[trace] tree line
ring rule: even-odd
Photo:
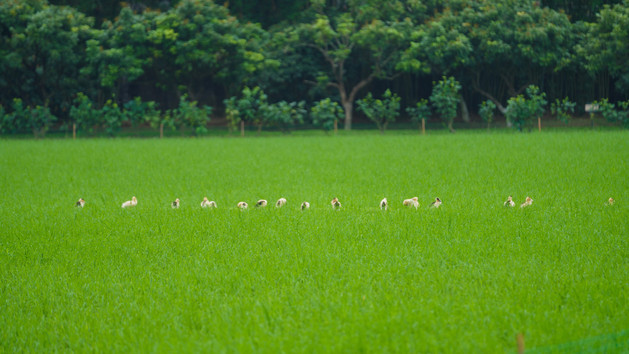
[[[629,89],[629,66],[625,65],[629,46],[629,1],[436,0],[397,0],[384,2],[373,0],[302,0],[234,1],[222,4],[207,0],[100,2],[28,0],[0,0],[0,127],[4,133],[31,129],[35,135],[42,135],[53,124],[77,124],[82,131],[98,128],[115,135],[122,124],[148,124],[161,129],[187,125],[197,134],[203,134],[211,115],[235,129],[247,123],[261,128],[271,124],[285,131],[307,119],[329,130],[340,121],[345,129],[351,129],[357,111],[362,119],[372,119],[381,130],[402,113],[402,117],[419,123],[432,116],[441,119],[450,130],[455,117],[467,122],[475,113],[490,125],[495,112],[504,116],[509,124],[521,128],[531,119],[549,112],[564,120],[573,113],[583,113],[584,104],[596,101],[603,117],[625,123]]]

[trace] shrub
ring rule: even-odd
[[[14,98],[11,106],[12,112],[8,113],[4,113],[1,123],[1,129],[3,133],[14,133],[22,129],[24,129],[25,123],[28,118],[28,113],[27,109],[23,105],[23,101],[19,98]]]
[[[527,99],[524,95],[519,95],[515,97],[511,97],[508,101],[506,112],[507,119],[514,123],[516,128],[520,131],[522,131],[524,127],[528,126],[530,130],[530,124],[535,117],[540,117],[544,112],[544,107],[547,102],[545,99],[545,93],[540,93],[538,87],[531,85],[526,90]]]
[[[135,97],[134,99],[127,102],[123,105],[123,120],[130,122],[133,126],[137,126],[140,123],[144,122],[146,114],[149,114],[149,103],[153,102],[143,102],[140,97]],[[154,109],[154,102],[153,107]]]
[[[614,104],[609,102],[607,98],[600,101],[594,102],[594,105],[598,105],[598,109],[601,114],[604,118],[610,122],[618,122],[622,124],[624,128],[629,128],[629,101],[617,102],[617,106]]]
[[[109,98],[105,103],[100,111],[100,121],[104,128],[106,132],[109,136],[113,136],[117,134],[120,130],[123,122],[124,116],[117,103],[116,103]]]
[[[81,131],[84,130],[92,132],[94,126],[98,121],[98,111],[94,110],[92,101],[86,95],[82,93],[78,93],[76,98],[74,99],[73,104],[70,109],[69,116],[72,122],[76,123],[77,130]]]
[[[569,101],[568,97],[566,97],[562,100],[556,99],[551,105],[551,113],[557,117],[557,119],[561,121],[566,124],[570,123],[571,115],[568,113],[574,113],[576,103]]]
[[[487,123],[487,129],[489,129],[494,117],[494,113],[496,108],[496,105],[490,100],[486,100],[479,105],[479,114],[481,117],[483,121]]]
[[[209,122],[212,108],[208,106],[204,106],[201,108],[197,106],[197,101],[188,101],[186,93],[180,97],[179,107],[173,112],[176,120],[193,129],[195,135],[200,135],[208,133],[207,126]]]
[[[331,100],[330,98],[326,98],[319,101],[314,104],[311,108],[311,116],[313,124],[322,128],[326,133],[331,130],[334,129],[337,124],[344,116],[344,112],[340,105],[336,102]]]
[[[393,93],[388,88],[381,99],[374,99],[370,92],[365,98],[357,101],[358,108],[371,120],[376,123],[381,133],[383,134],[389,122],[395,121],[395,118],[399,115],[400,101],[400,97]]]
[[[277,103],[266,105],[263,110],[265,111],[263,115],[265,120],[278,127],[282,132],[287,133],[291,131],[297,123],[302,124],[307,114],[304,101],[287,103],[286,101],[281,101]]]
[[[29,108],[28,118],[26,122],[26,126],[32,131],[35,138],[43,138],[51,126],[57,119],[50,111],[48,107],[38,105],[32,108]]]
[[[406,110],[410,117],[412,122],[422,125],[422,121],[429,119],[430,115],[430,108],[428,104],[428,100],[424,99],[421,99],[417,102],[415,107],[407,107]]]
[[[460,98],[458,93],[462,87],[454,77],[444,77],[436,83],[433,83],[433,90],[430,99],[435,109],[444,121],[450,131],[454,133],[453,124],[454,118],[456,118],[457,108]]]

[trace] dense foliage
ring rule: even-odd
[[[211,106],[214,117],[233,123],[236,111],[228,103],[232,97],[241,95],[245,87],[257,87],[268,95],[268,102],[303,102],[304,110],[327,98],[339,103],[344,113],[344,129],[351,129],[357,101],[371,92],[383,92],[392,88],[400,97],[400,108],[408,108],[431,95],[431,81],[442,76],[453,77],[460,85],[457,114],[468,122],[468,107],[477,107],[488,99],[506,116],[508,103],[534,84],[552,102],[566,98],[574,104],[574,114],[582,114],[584,104],[607,98],[611,103],[627,101],[629,93],[627,65],[629,18],[629,1],[523,1],[498,0],[423,2],[403,0],[388,1],[320,0],[233,2],[223,5],[210,0],[144,1],[121,2],[103,0],[92,4],[73,0],[33,1],[0,0],[0,103],[3,113],[2,133],[35,130],[42,133],[53,124],[64,126],[72,122],[84,130],[99,126],[114,135],[122,126],[160,121],[175,122],[182,97],[201,106]],[[136,97],[141,102],[156,102],[157,115],[133,121],[115,112]],[[259,127],[277,125],[278,117],[242,111],[242,122]],[[78,113],[75,103],[88,97],[93,110],[105,110],[108,116],[89,117],[89,113]],[[49,112],[29,122],[8,122],[22,117],[20,109],[30,112]],[[442,116],[444,106],[432,100],[434,111],[450,125],[455,116]],[[203,121],[184,123],[197,133],[203,133]],[[409,110],[404,119],[417,117]],[[14,106],[14,99],[21,99],[21,107]],[[279,112],[274,108],[260,113]],[[77,120],[92,119],[94,124]]]

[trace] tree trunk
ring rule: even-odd
[[[449,119],[448,122],[448,128],[451,133],[454,133],[455,131],[453,127],[453,119]]]
[[[334,135],[336,136],[338,132],[338,121],[336,118],[334,121]]]
[[[76,140],[76,123],[73,123],[72,128],[73,141],[74,140]]]
[[[160,135],[160,139],[163,139],[164,125],[164,123],[160,123],[159,131]]]
[[[469,111],[465,100],[461,95],[460,100],[461,116],[463,121],[467,123],[471,122],[470,121],[470,118]]]
[[[351,130],[353,111],[353,105],[351,101],[348,100],[343,102],[342,103],[345,112],[345,116],[344,129],[347,130]]]
[[[425,135],[425,119],[422,119],[421,127],[422,135]]]
[[[244,120],[241,120],[240,123],[241,137],[244,137],[245,133],[244,129],[245,127]]]
[[[257,135],[259,136],[261,134],[262,128],[262,123],[260,123],[259,125],[258,123]]]

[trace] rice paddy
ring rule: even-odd
[[[311,136],[187,139],[0,140],[1,231],[0,236],[0,352],[28,351],[421,352],[516,352],[516,335],[523,334],[527,351],[558,352],[591,351],[623,352],[629,350],[629,135],[624,131],[576,131],[529,134],[465,132],[451,135],[359,134],[335,137]],[[403,200],[418,196],[419,209],[403,207]],[[136,195],[139,204],[123,210],[121,204]],[[204,196],[217,203],[217,208],[200,208]],[[516,203],[514,209],[502,206],[510,194]],[[518,207],[528,195],[534,200],[530,207]],[[337,197],[343,206],[333,211],[330,201]],[[252,207],[261,198],[269,201],[266,208]],[[443,204],[438,208],[427,207],[438,196]],[[379,203],[386,196],[389,210],[380,210]],[[241,200],[250,204],[246,211],[235,207]],[[79,197],[87,201],[84,208],[74,207]],[[281,209],[274,206],[280,197],[288,201]],[[170,207],[176,197],[181,201],[178,210]],[[299,209],[305,200],[312,206],[306,210]]]

